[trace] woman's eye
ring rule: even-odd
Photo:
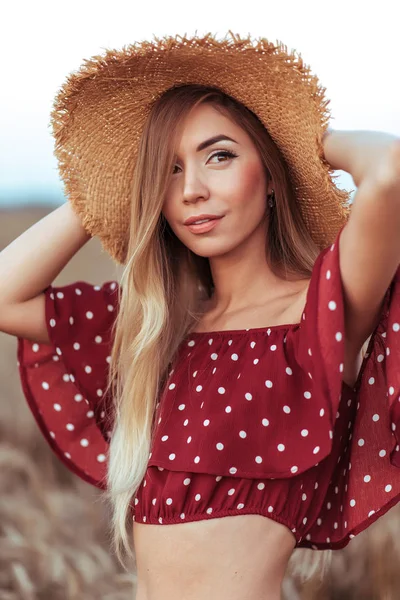
[[[234,153],[226,150],[227,151],[219,151],[210,156],[209,160],[217,156],[223,156],[228,158],[232,158],[236,156],[238,156]]]
[[[215,157],[218,156],[222,156],[226,158],[232,158],[237,157],[237,153],[236,155],[234,152],[226,150],[222,151],[218,151],[211,155],[208,160],[210,160]],[[178,166],[176,164],[174,168]],[[224,162],[226,161],[221,161]]]

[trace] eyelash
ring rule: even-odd
[[[209,159],[209,160],[215,157],[216,156],[222,155],[227,157],[229,158],[233,158],[238,156],[237,154],[232,151],[226,150],[222,150],[224,151],[217,151],[210,156]]]

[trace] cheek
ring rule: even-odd
[[[245,211],[264,210],[266,205],[266,187],[265,180],[258,164],[251,164],[242,170],[239,177],[232,181],[232,193],[231,197],[234,205],[238,208],[242,209]]]

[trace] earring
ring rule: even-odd
[[[275,205],[275,192],[272,188],[271,194],[268,195],[268,203],[271,208]]]

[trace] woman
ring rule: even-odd
[[[134,542],[138,581],[137,600],[177,598],[279,598],[286,566],[295,546],[319,550],[340,548],[397,502],[400,482],[396,426],[399,394],[397,317],[398,298],[399,153],[397,139],[386,134],[333,132],[321,141],[328,117],[322,91],[301,61],[261,39],[255,48],[249,41],[219,42],[208,36],[200,40],[170,40],[113,54],[89,63],[61,90],[53,115],[58,157],[71,200],[17,239],[0,254],[0,278],[8,284],[3,296],[0,329],[19,337],[19,360],[23,389],[42,431],[59,457],[83,479],[105,489],[113,508],[112,531],[118,556]],[[91,235],[98,235],[111,255],[125,266],[122,279],[95,286],[80,281],[58,289],[50,285],[54,277]],[[347,195],[336,188],[329,175],[334,168],[348,170],[359,188],[351,212],[342,204]]]

